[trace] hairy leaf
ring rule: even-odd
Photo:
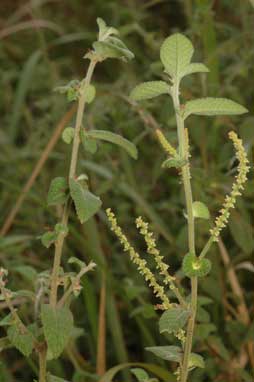
[[[101,130],[92,130],[84,133],[84,139],[85,141],[86,137],[106,141],[117,145],[121,147],[127,151],[127,152],[132,158],[137,159],[138,155],[137,149],[135,145],[134,144],[123,137],[117,134],[113,133],[109,131]]]
[[[182,78],[187,75],[195,73],[199,73],[201,72],[205,73],[209,72],[209,69],[202,63],[191,63],[185,67],[182,71],[181,74],[181,78]]]
[[[178,362],[180,362],[183,354],[181,348],[177,346],[157,346],[153,347],[147,347],[145,348],[146,350],[151,352],[160,358],[164,360]]]
[[[79,219],[82,224],[85,222],[95,214],[100,208],[102,203],[99,197],[98,197],[92,193],[88,190],[82,187],[82,185],[77,181],[71,178],[70,183],[70,188],[71,198],[73,199],[76,211]]]
[[[121,59],[125,61],[128,61],[134,58],[133,54],[126,46],[121,40],[115,37],[110,37],[103,41],[97,41],[93,43],[93,47],[96,53],[100,56],[102,60],[109,58],[116,58]]]
[[[130,98],[136,101],[137,101],[154,98],[162,94],[168,94],[169,92],[169,86],[166,82],[162,81],[149,81],[138,85],[132,90],[130,94]]]
[[[199,367],[200,368],[204,368],[205,366],[204,360],[202,356],[198,354],[194,353],[191,353],[189,359],[188,367],[191,368]]]
[[[27,357],[32,353],[33,347],[33,343],[34,341],[32,333],[27,329],[23,328],[20,323],[16,323],[14,324],[8,328],[7,333],[9,340],[13,346],[17,348],[23,355]]]
[[[189,311],[178,306],[179,307],[171,308],[163,313],[159,321],[159,327],[160,333],[164,333],[165,332],[170,333],[175,332],[182,328],[183,328],[186,323],[189,316]]]
[[[165,168],[170,168],[174,167],[176,168],[180,168],[186,165],[188,161],[186,159],[178,157],[174,157],[176,158],[170,158],[166,160],[162,163],[162,167]]]
[[[57,236],[58,236],[56,232],[54,231],[47,231],[49,232],[45,232],[41,237],[41,241],[44,247],[48,248],[57,240]]]
[[[160,50],[160,57],[163,64],[166,70],[171,77],[178,79],[181,77],[181,73],[183,72],[187,65],[189,65],[194,51],[193,46],[190,40],[183,35],[178,33],[176,33],[166,39],[163,43]]]
[[[47,204],[50,205],[55,205],[64,203],[66,199],[66,192],[68,188],[68,185],[66,179],[62,177],[55,177],[51,182],[48,193],[47,200]]]
[[[71,332],[73,328],[73,317],[71,311],[66,307],[58,308],[54,308],[47,304],[43,304],[41,310],[41,316],[44,334],[47,342],[48,348],[48,358],[51,359],[58,358],[64,349],[67,344],[70,337]]]
[[[91,84],[90,83],[87,87],[86,85],[85,94],[85,99],[88,104],[92,103],[92,102],[94,99],[96,95],[96,91],[95,87]]]
[[[62,138],[63,140],[66,144],[70,144],[72,142],[74,135],[75,130],[74,129],[73,127],[66,127],[63,132],[62,134]]]
[[[193,201],[193,214],[195,218],[209,219],[210,217],[210,215],[208,207],[203,203],[199,201],[195,201],[194,203]]]
[[[196,257],[194,253],[189,253],[184,256],[183,263],[183,271],[186,276],[191,278],[192,277],[203,277],[209,273],[211,269],[211,261],[205,258],[200,259]]]
[[[199,115],[211,116],[218,115],[237,115],[246,113],[249,111],[245,107],[231,100],[224,98],[216,98],[209,97],[205,98],[202,98],[189,101],[185,104],[184,113],[184,118],[187,118],[190,114]]]

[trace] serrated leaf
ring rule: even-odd
[[[65,202],[67,197],[66,192],[68,188],[68,185],[66,179],[62,177],[55,177],[51,182],[48,193],[47,199],[47,203],[49,206],[52,205],[56,205],[61,204]]]
[[[176,362],[180,362],[182,357],[183,353],[181,348],[177,346],[158,346],[154,347],[147,347],[144,349],[151,352],[160,358],[164,360]]]
[[[67,344],[71,334],[73,327],[73,317],[71,311],[67,307],[55,308],[51,307],[48,303],[42,306],[41,311],[41,317],[43,328],[43,330],[48,347],[48,353],[52,359],[58,358],[63,351]]]
[[[75,130],[73,127],[66,127],[63,132],[62,134],[62,138],[63,140],[66,144],[70,144],[72,141],[74,136]]]
[[[70,190],[71,196],[74,202],[75,208],[79,219],[82,224],[85,222],[95,214],[100,208],[102,203],[99,197],[98,197],[92,193],[88,190],[82,187],[82,185],[77,181],[71,178],[70,183]]]
[[[186,165],[189,162],[186,159],[182,158],[174,157],[176,158],[170,158],[166,160],[162,163],[162,167],[165,168],[170,168],[174,167],[176,168],[180,168]]]
[[[209,69],[202,63],[191,63],[185,67],[181,73],[181,78],[182,78],[187,75],[197,73],[205,73],[209,72]]]
[[[91,84],[90,83],[87,87],[86,85],[85,94],[85,99],[88,104],[92,103],[92,102],[94,99],[96,95],[96,91],[95,87]]]
[[[203,368],[205,367],[205,363],[203,357],[200,355],[195,353],[191,353],[189,359],[188,368],[194,368],[196,367]]]
[[[162,81],[149,81],[138,85],[132,90],[130,94],[130,98],[136,101],[137,101],[154,98],[162,94],[169,94],[169,86],[166,82]]]
[[[7,331],[7,333],[9,340],[13,346],[17,348],[24,356],[28,357],[32,352],[34,339],[32,334],[29,330],[22,327],[19,323],[15,323],[15,324],[9,327]]]
[[[205,98],[202,98],[189,101],[185,104],[184,109],[184,113],[183,115],[186,119],[190,114],[199,115],[211,116],[218,115],[238,115],[243,114],[249,112],[246,108],[239,104],[231,100],[224,98],[218,98],[209,97]]]
[[[48,231],[50,232],[45,232],[41,237],[41,241],[43,245],[47,248],[48,248],[56,241],[57,237],[57,233],[54,231]]]
[[[190,313],[187,309],[184,309],[179,306],[178,307],[172,308],[164,312],[161,317],[159,321],[159,329],[160,333],[165,333],[163,332],[171,333],[176,332],[180,329],[183,328],[187,321]]]
[[[193,254],[194,253],[189,253],[184,256],[182,268],[183,268],[183,272],[186,276],[190,278],[193,277],[203,277],[207,275],[210,272],[211,268],[211,263],[209,259],[204,258],[200,259]]]
[[[193,214],[195,218],[197,218],[206,219],[206,220],[210,218],[210,215],[208,207],[203,203],[199,201],[195,201],[193,204]]]
[[[139,382],[144,382],[149,380],[149,376],[147,372],[143,369],[139,368],[132,368],[131,371],[135,376]]]
[[[160,50],[160,57],[163,64],[168,74],[173,78],[180,79],[182,73],[188,64],[189,66],[194,51],[193,46],[190,40],[183,35],[178,33],[176,33],[166,39],[163,43]]]
[[[109,131],[101,130],[90,130],[92,131],[85,132],[84,139],[85,141],[86,137],[106,141],[117,145],[121,147],[127,151],[127,152],[132,158],[137,159],[138,155],[137,149],[135,145],[134,144],[123,137],[117,134],[113,133]]]

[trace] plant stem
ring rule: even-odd
[[[46,369],[47,363],[46,356],[47,352],[45,344],[39,351],[39,382],[45,382],[47,381],[46,376],[47,372]]]
[[[195,231],[193,211],[193,201],[191,184],[190,180],[189,159],[188,137],[184,127],[184,120],[181,115],[181,110],[179,96],[179,82],[176,81],[172,89],[172,95],[175,112],[176,114],[177,130],[179,146],[179,153],[182,158],[187,160],[187,164],[182,167],[182,177],[183,181],[188,223],[188,242],[189,252],[195,253]],[[188,372],[188,367],[190,354],[191,352],[193,335],[195,323],[197,304],[197,294],[198,284],[197,277],[193,277],[191,280],[191,302],[190,307],[191,309],[187,327],[186,340],[184,348],[183,362],[181,369],[181,375],[180,382],[187,382]]]
[[[70,167],[69,172],[69,179],[74,178],[76,174],[76,170],[77,164],[78,154],[80,143],[80,130],[82,125],[82,121],[85,108],[86,100],[86,91],[91,81],[92,76],[95,66],[97,62],[95,59],[91,59],[87,72],[83,87],[81,90],[81,94],[79,98],[78,105],[74,136],[72,150]],[[58,278],[59,268],[61,263],[62,251],[65,238],[66,234],[60,233],[57,240],[55,244],[55,252],[54,261],[51,280],[50,303],[52,307],[56,307],[57,301]],[[66,201],[62,217],[61,222],[64,226],[67,226],[69,217],[69,209]]]

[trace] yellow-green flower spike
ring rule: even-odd
[[[171,289],[175,294],[179,301],[182,305],[186,305],[178,289],[175,285],[174,283],[175,277],[171,276],[168,272],[168,270],[169,266],[163,261],[164,257],[160,255],[160,253],[158,249],[157,248],[153,233],[149,231],[149,227],[148,223],[143,221],[142,217],[138,217],[136,220],[136,225],[139,230],[140,234],[144,237],[147,247],[147,252],[155,257],[154,258],[154,259],[156,263],[156,267],[164,278],[163,279],[163,283]]]
[[[173,157],[177,155],[177,151],[176,150],[168,141],[160,129],[156,129],[155,131],[158,139],[161,145],[164,150],[169,156],[173,156]]]
[[[238,169],[238,173],[235,178],[235,181],[232,187],[232,190],[230,194],[226,196],[225,201],[220,211],[220,215],[216,219],[214,228],[210,230],[211,236],[214,241],[218,241],[218,238],[221,231],[226,225],[228,221],[230,214],[230,209],[234,208],[236,203],[236,197],[241,195],[244,188],[244,184],[247,179],[247,174],[250,168],[248,158],[243,146],[242,140],[239,138],[235,132],[231,131],[229,134],[229,138],[233,141],[234,147],[236,151],[236,156],[239,162]]]
[[[153,274],[147,266],[146,260],[142,259],[129,242],[127,238],[118,224],[115,216],[111,209],[107,209],[106,212],[109,221],[111,225],[111,230],[115,233],[123,247],[124,251],[128,251],[132,262],[137,266],[139,272],[145,279],[148,283],[148,285],[152,288],[154,293],[156,297],[160,298],[162,302],[161,308],[165,310],[169,309],[173,305],[171,305],[169,300],[164,291],[164,287],[158,284]]]

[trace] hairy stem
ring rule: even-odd
[[[41,349],[40,348],[38,355],[39,353],[39,382],[46,382],[47,380],[47,372],[46,368],[47,364],[47,360],[46,358],[47,352],[45,344],[44,343]]]
[[[179,97],[179,84],[177,81],[172,88],[172,95],[176,116],[177,128],[179,147],[179,153],[181,157],[187,160],[187,164],[182,167],[182,176],[184,189],[188,223],[188,240],[189,252],[195,253],[195,231],[193,211],[192,207],[193,203],[192,191],[190,178],[189,161],[188,135],[185,133],[184,120],[181,115],[181,107]],[[185,341],[183,360],[181,370],[181,375],[180,382],[187,382],[188,372],[188,367],[190,354],[191,352],[193,335],[195,323],[197,304],[197,293],[198,285],[197,278],[193,277],[191,280],[191,308],[190,317],[188,321],[186,337],[186,343]]]
[[[76,170],[80,143],[80,130],[82,125],[82,121],[85,108],[86,100],[86,91],[91,81],[92,76],[97,60],[91,59],[87,72],[83,87],[81,90],[81,94],[79,98],[78,105],[74,136],[72,150],[70,167],[69,172],[69,179],[74,178],[76,174]],[[55,307],[57,303],[58,276],[60,266],[64,241],[66,236],[64,233],[60,233],[57,240],[55,244],[55,252],[54,261],[51,280],[50,303],[52,307]],[[62,217],[61,222],[64,226],[67,226],[69,217],[69,211],[67,202],[66,202],[63,213]]]

